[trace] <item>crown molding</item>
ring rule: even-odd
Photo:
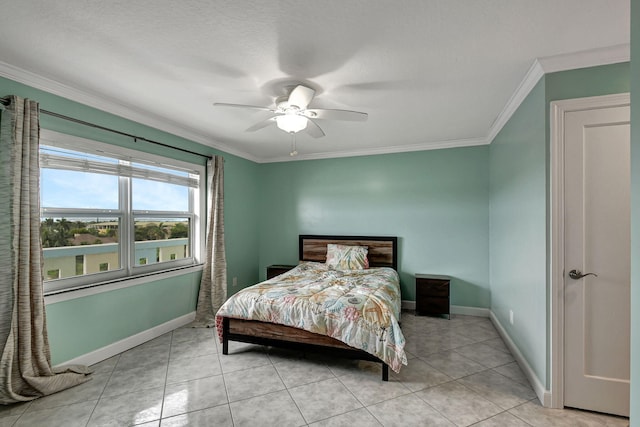
[[[572,53],[539,58],[535,59],[525,76],[492,125],[486,138],[490,144],[538,82],[545,74],[562,71],[626,62],[630,62],[630,44],[622,44],[613,46]]]
[[[84,90],[77,89],[54,80],[0,61],[0,76],[26,85],[117,116],[195,142],[258,163],[260,159],[250,154],[233,148],[228,145],[187,129],[176,123],[172,123],[165,118],[156,116],[121,103],[113,99]]]
[[[398,153],[405,152],[412,152],[451,148],[457,148],[484,145],[488,145],[489,141],[485,138],[469,138],[467,139],[449,140],[429,142],[417,144],[398,146],[336,152],[329,152],[304,155],[271,158],[262,160],[258,163],[270,163],[294,161],[350,157]]]
[[[506,124],[521,104],[545,73],[540,63],[536,58],[523,79],[515,91],[508,100],[503,109],[496,118],[490,127],[489,132],[486,138],[490,144],[500,131]]]

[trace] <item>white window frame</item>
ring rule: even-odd
[[[120,269],[47,281],[44,282],[45,295],[48,295],[118,282],[118,287],[122,287],[122,282],[133,278],[132,283],[140,283],[140,277],[153,276],[153,280],[162,279],[163,274],[172,273],[179,269],[201,265],[204,252],[206,223],[206,166],[182,161],[101,142],[48,130],[42,128],[40,136],[40,145],[49,146],[115,158],[131,162],[187,171],[199,177],[197,187],[189,192],[189,200],[190,210],[183,212],[172,212],[133,210],[131,206],[131,178],[119,178],[119,209],[67,209],[41,207],[41,217],[68,218],[93,216],[111,217],[119,219]],[[190,223],[190,257],[136,266],[135,253],[135,234],[134,230],[135,218],[165,218],[178,215],[189,219]],[[143,177],[127,170],[134,177]]]

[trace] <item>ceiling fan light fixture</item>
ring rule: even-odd
[[[296,133],[303,130],[307,127],[307,118],[303,116],[299,115],[289,114],[285,114],[275,117],[276,123],[278,128],[288,133]]]

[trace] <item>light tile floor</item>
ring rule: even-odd
[[[402,328],[406,337],[410,363],[397,374],[391,373],[390,382],[382,382],[380,364],[336,359],[232,342],[229,356],[222,355],[213,330],[181,328],[95,365],[92,380],[74,388],[29,403],[0,407],[0,426],[163,426],[396,426],[627,426],[628,419],[574,410],[553,410],[542,408],[528,382],[488,319],[468,316],[455,316],[450,320],[403,313]]]

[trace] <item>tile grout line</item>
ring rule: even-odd
[[[229,396],[229,392],[226,381],[224,369],[222,363],[221,356],[229,356],[229,354],[225,355],[221,354],[221,349],[218,344],[220,342],[215,341],[218,337],[218,332],[216,327],[213,328],[214,334],[214,344],[218,352],[218,363],[220,367],[220,373],[222,380],[225,392],[226,399],[227,403],[226,403],[229,413],[232,425],[235,426],[236,422],[235,423],[233,412],[231,408],[231,404]]]
[[[182,361],[190,360],[215,354],[220,368],[220,374],[216,374],[198,378],[182,380],[171,383],[168,382],[169,365],[171,364],[172,359],[171,356],[171,352],[174,343],[173,330],[172,332],[172,337],[169,349],[169,356],[167,364],[167,370],[165,378],[165,385],[163,395],[163,401],[160,422],[162,421],[164,413],[164,402],[166,395],[167,386],[181,384],[213,377],[220,376],[222,377],[222,368],[220,365],[220,359],[217,353],[217,347],[214,341],[213,345],[216,349],[216,353],[192,356],[188,356],[176,359],[173,360]],[[224,403],[218,405],[214,405],[203,409],[188,411],[180,414],[176,414],[166,418],[175,417],[206,409],[212,408],[224,405]],[[175,342],[175,344],[184,345],[196,340],[190,339],[182,342]],[[227,403],[228,405],[228,398]]]
[[[293,402],[299,413],[302,418],[307,426],[309,425],[309,422],[304,415],[301,410],[298,404],[292,396],[289,388],[282,377],[282,376],[277,368],[276,364],[273,361],[269,355],[268,354],[269,360],[270,360],[275,371],[286,390],[292,402]]]
[[[435,411],[435,412],[453,425],[457,425],[454,421],[450,419],[444,414],[439,410],[433,406],[428,402],[424,399],[420,397],[417,393],[426,389],[426,388],[424,389],[420,390],[413,393],[415,397]],[[432,387],[427,387],[427,388],[431,388]],[[448,383],[452,381],[447,382]]]
[[[163,388],[162,399],[160,407],[160,413],[158,421],[160,426],[162,421],[164,410],[164,406],[166,394],[168,379],[169,367],[171,360],[171,350],[173,346],[174,335],[174,331],[171,331],[171,338],[169,344],[165,373],[165,378]]]
[[[90,414],[86,424],[84,426],[88,426],[96,410],[104,395],[105,390],[106,390],[108,385],[111,380],[119,362],[122,353],[121,353],[117,355],[117,359],[116,362],[111,370],[109,374],[109,377],[104,386]]]
[[[18,422],[26,413],[30,406],[33,401],[28,401],[30,402],[27,402],[25,409],[22,411],[14,421],[11,426],[15,426]]]
[[[31,403],[34,401],[30,401],[26,403],[26,407],[25,408],[18,416],[11,425],[12,427],[16,425],[20,419],[24,416],[31,405]]]
[[[508,413],[517,419],[525,423],[526,424],[531,426],[531,424],[517,415],[511,412],[511,410],[524,405],[534,400],[537,401],[537,397],[533,399],[523,403],[519,405],[514,406],[514,407],[507,410]]]

